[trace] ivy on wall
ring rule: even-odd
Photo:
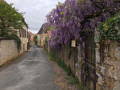
[[[101,23],[99,27],[100,33],[99,39],[102,40],[107,40],[105,39],[110,40],[115,40],[120,42],[120,14],[119,14],[111,18],[108,18],[106,21],[106,22]]]

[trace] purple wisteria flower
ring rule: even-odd
[[[84,80],[86,80],[86,76],[84,74]]]
[[[85,52],[82,53],[83,57],[84,59],[85,57]]]
[[[53,27],[54,32],[52,32],[52,34],[51,39],[49,44],[51,48],[52,47],[56,48],[59,47],[61,45],[71,44],[70,43],[73,38],[74,39],[79,40],[81,44],[83,41],[81,37],[84,31],[89,30],[90,32],[95,30],[95,28],[99,26],[99,22],[104,22],[107,18],[112,16],[120,11],[120,3],[116,1],[120,1],[118,0],[99,0],[99,2],[98,4],[98,0],[65,0],[65,2],[63,3],[59,3],[56,7],[56,8],[51,11],[47,16],[47,23],[51,26]],[[85,43],[83,43],[83,48],[85,48]],[[44,28],[44,29],[47,28],[46,24]],[[105,7],[106,8],[101,8],[101,6]],[[102,13],[101,12],[101,11],[106,11]],[[86,56],[84,55],[83,55],[84,57]],[[100,15],[97,15],[98,14]],[[86,18],[87,17],[89,18]]]
[[[83,41],[83,49],[85,49],[85,43]]]
[[[78,72],[79,76],[81,76],[82,72],[81,68]]]
[[[79,64],[77,62],[75,65],[75,68],[78,68]]]
[[[83,40],[81,36],[80,38],[80,42],[84,41]]]

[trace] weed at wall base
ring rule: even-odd
[[[78,78],[74,75],[72,73],[70,65],[66,65],[64,61],[65,60],[62,60],[59,58],[55,56],[53,52],[49,53],[50,60],[54,61],[66,72],[68,76],[71,76],[69,77],[73,79],[69,82],[72,84],[79,84],[79,82]]]
[[[54,53],[53,52],[49,54],[50,60],[54,61],[66,72],[68,76],[72,75],[71,69],[70,66],[67,66],[64,61],[59,58],[55,57]]]

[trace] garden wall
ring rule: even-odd
[[[66,65],[67,63],[68,67],[70,64],[71,69],[73,74],[75,75],[76,71],[75,70],[75,65],[78,59],[78,55],[77,48],[69,47],[70,48],[66,47],[63,47],[55,49],[50,49],[47,43],[46,43],[44,47],[44,48],[47,52],[48,50],[50,54],[52,51],[56,57],[59,58],[65,62]]]
[[[71,68],[73,73],[75,74],[75,64],[77,61],[77,57],[78,53],[77,55],[77,49],[75,48],[70,47],[69,50],[67,47],[64,47],[60,48],[56,49],[58,50],[54,50],[55,56],[61,58],[61,60],[65,60],[64,61],[68,66],[69,64]]]
[[[51,49],[50,51],[48,44],[45,44],[44,49],[50,52],[54,52],[55,56],[61,58],[62,61],[63,59],[65,63],[71,67],[73,73],[79,78],[80,84],[81,85],[86,86],[86,88],[89,88],[85,90],[120,90],[120,43],[119,43],[116,41],[104,40],[104,43],[98,40],[99,32],[95,32],[95,45],[96,43],[95,50],[95,60],[96,58],[95,66],[95,70],[93,70],[93,71],[89,68],[89,70],[91,70],[88,74],[91,74],[89,75],[82,75],[81,72],[78,71],[81,71],[76,69],[78,68],[75,68],[76,63],[77,63],[81,62],[84,64],[82,64],[81,65],[83,66],[88,64],[84,62],[84,63],[82,62],[83,61],[81,55],[81,50],[79,50],[80,46],[78,46],[78,48],[69,47],[71,48],[65,47],[58,48],[56,49]],[[86,77],[86,81],[85,79],[84,81],[85,77],[82,76],[91,76],[93,78],[93,82],[92,80]],[[82,73],[84,73],[85,68],[80,68],[84,70],[83,71]],[[70,52],[71,54],[69,58],[69,56]],[[89,81],[89,84],[86,83]],[[95,73],[93,72],[94,71],[95,71]],[[85,84],[84,83],[85,81]]]
[[[17,47],[17,44],[15,40],[0,40],[0,65],[1,65],[14,58],[18,56],[19,54]]]
[[[120,90],[120,43],[119,43],[116,41],[114,41],[106,40],[104,45],[99,45],[101,44],[97,43],[96,53],[97,51],[96,56],[96,73],[98,77],[97,85],[96,89],[97,88],[96,90]]]

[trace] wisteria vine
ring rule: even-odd
[[[75,39],[81,42],[83,41],[80,33],[86,30],[87,31],[93,32],[97,26],[98,26],[100,22],[104,22],[107,18],[108,17],[114,16],[116,13],[120,11],[120,1],[118,0],[67,0],[63,3],[59,3],[56,7],[57,8],[53,9],[49,15],[47,15],[47,24],[48,24],[53,27],[52,29],[52,33],[51,37],[49,41],[49,45],[53,48],[60,47],[58,46],[70,44],[71,40],[74,39]]]

